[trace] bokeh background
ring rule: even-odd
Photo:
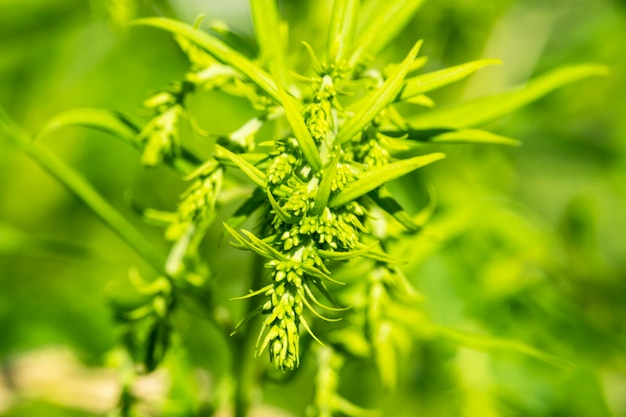
[[[425,298],[424,310],[435,323],[473,333],[520,341],[560,357],[575,366],[565,370],[516,353],[487,346],[462,346],[441,340],[425,340],[406,361],[407,381],[390,403],[379,398],[374,376],[348,368],[341,391],[355,403],[383,407],[387,416],[511,416],[626,417],[626,2],[619,0],[428,0],[386,54],[398,60],[418,37],[425,40],[422,53],[430,57],[426,69],[433,70],[483,57],[500,57],[504,63],[432,95],[440,105],[505,90],[553,68],[584,61],[608,64],[611,75],[574,83],[487,127],[492,131],[521,140],[521,148],[469,145],[446,148],[447,160],[408,180],[435,188],[439,205],[427,233],[410,242],[411,262],[404,267],[408,277]],[[109,305],[110,296],[123,287],[130,265],[149,272],[149,268],[81,203],[5,138],[0,136],[0,416],[101,416],[114,405],[119,391],[114,354],[119,338]],[[154,91],[183,76],[189,62],[166,32],[124,27],[133,17],[163,15],[191,22],[201,13],[251,37],[252,30],[246,1],[122,0],[0,0],[0,104],[29,134],[36,134],[55,114],[77,107],[106,107],[133,114],[140,120],[149,117],[140,104]],[[76,169],[158,246],[166,250],[161,230],[141,223],[130,203],[171,210],[185,184],[168,169],[145,170],[139,166],[137,152],[101,133],[71,127],[44,139],[42,144]],[[225,373],[225,346],[214,346],[211,327],[191,312],[185,319],[189,364],[205,373],[195,389],[211,397],[212,380]],[[326,24],[327,1],[283,1],[283,10],[291,25],[293,50],[302,55],[300,39],[317,45]],[[226,133],[241,124],[250,113],[235,101],[216,104],[210,100],[197,104],[200,125],[214,134]],[[263,401],[300,416],[312,395],[304,375],[287,387],[267,385]],[[225,270],[217,284],[219,297],[224,303],[238,292],[238,252],[215,254],[206,250],[216,271]],[[139,389],[168,415],[190,415],[167,406],[168,388],[176,376],[158,375]],[[395,188],[414,212],[422,202],[412,199],[408,181]]]

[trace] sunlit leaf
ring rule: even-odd
[[[594,76],[607,75],[607,70],[606,66],[589,64],[590,65],[576,65],[560,68],[538,77],[530,81],[525,85],[508,92],[465,102],[457,105],[422,113],[409,119],[410,126],[415,129],[442,128],[467,128],[483,124],[508,114],[538,99],[556,89],[573,82]]]
[[[338,133],[336,139],[339,143],[343,143],[351,139],[356,135],[368,124],[386,107],[394,101],[402,86],[405,77],[423,42],[419,40],[413,47],[403,62],[396,70],[383,84],[383,85],[366,97],[355,111],[354,116],[347,120]]]
[[[265,174],[253,165],[238,155],[219,145],[215,145],[215,157],[219,159],[226,159],[232,162],[257,185],[265,190],[266,185],[265,182]]]
[[[334,0],[329,33],[327,43],[327,58],[329,63],[340,62],[345,59],[350,48],[354,34],[356,17],[359,6],[359,0]]]
[[[134,20],[133,25],[141,25],[150,26],[166,30],[178,35],[183,36],[194,42],[204,49],[222,63],[230,65],[248,78],[275,100],[279,102],[278,90],[274,81],[270,75],[247,58],[229,47],[220,40],[190,25],[170,19],[158,17]]]
[[[419,95],[439,88],[446,85],[463,79],[478,70],[487,66],[502,63],[498,60],[492,59],[484,59],[451,67],[441,70],[413,77],[405,80],[404,87],[397,99],[399,101],[404,101]]]
[[[357,180],[349,184],[329,202],[331,207],[337,207],[345,204],[359,197],[392,180],[405,175],[417,169],[442,159],[446,156],[442,153],[434,153],[416,157],[395,162],[382,166],[371,169],[359,175]]]
[[[395,38],[411,19],[416,11],[422,4],[424,0],[399,0],[395,1],[379,0],[372,0],[364,3],[362,10],[358,33],[354,45],[359,45],[350,58],[350,63],[352,67],[356,66],[362,59],[366,55],[376,56],[393,38]]]
[[[286,44],[282,31],[286,28],[281,20],[276,0],[250,0],[250,6],[255,32],[259,46],[262,60],[275,71],[281,83],[286,81],[287,70],[285,52]]]
[[[305,158],[314,171],[315,172],[319,171],[322,165],[319,152],[294,99],[290,96],[280,87],[279,92],[280,100],[285,110],[285,114]]]

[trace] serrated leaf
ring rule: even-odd
[[[405,101],[411,98],[439,88],[446,85],[460,80],[470,75],[476,71],[487,66],[502,63],[498,60],[494,59],[483,59],[451,67],[441,70],[413,77],[405,80],[404,87],[396,101]]]
[[[193,26],[167,18],[155,17],[135,20],[132,24],[137,25],[149,26],[163,29],[178,35],[183,36],[197,44],[222,63],[229,65],[234,68],[249,79],[276,101],[280,102],[276,85],[272,77],[253,62],[241,54],[232,49],[220,40],[205,32],[195,29]]]
[[[357,180],[349,184],[330,201],[330,207],[338,207],[358,198],[368,193],[378,187],[392,180],[405,175],[417,169],[442,159],[446,156],[442,153],[433,153],[427,155],[415,157],[408,159],[395,162],[382,166],[374,168],[359,175]]]
[[[256,184],[264,190],[266,186],[264,173],[254,166],[238,155],[233,153],[225,148],[219,145],[215,145],[215,157],[219,159],[220,158],[226,159],[234,163],[247,176]]]
[[[355,23],[359,4],[359,0],[335,0],[332,8],[330,28],[327,43],[327,59],[329,63],[336,63],[341,61],[346,58],[347,52],[351,47],[355,29]]]
[[[337,135],[336,139],[339,143],[343,143],[351,139],[356,135],[368,124],[386,107],[393,102],[402,87],[404,79],[423,42],[418,40],[407,56],[390,77],[376,90],[363,100],[353,116],[342,126]]]
[[[397,0],[393,1],[383,0],[373,0],[365,2],[360,15],[362,24],[359,25],[359,32],[353,45],[359,46],[352,55],[350,59],[351,67],[354,67],[361,62],[364,55],[376,56],[406,25],[423,2],[423,0]]]
[[[279,88],[279,97],[285,111],[286,117],[291,127],[295,137],[302,151],[303,155],[313,170],[315,172],[319,171],[322,165],[320,155],[316,145],[310,133],[294,99],[290,96],[281,88]]]
[[[140,146],[139,142],[135,139],[141,130],[120,113],[108,110],[93,108],[82,108],[66,111],[56,116],[37,134],[34,140],[40,139],[62,128],[76,126],[85,127],[99,130],[112,135],[136,147]]]
[[[535,78],[525,85],[508,92],[473,100],[456,105],[423,113],[409,119],[409,125],[414,129],[451,128],[461,129],[483,124],[508,114],[538,99],[556,89],[573,82],[593,76],[606,75],[608,71],[606,67],[601,65],[585,64],[560,68]]]

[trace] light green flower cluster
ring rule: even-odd
[[[182,104],[183,90],[180,85],[176,85],[171,91],[163,91],[154,95],[144,102],[144,106],[154,111],[156,115],[145,127],[139,135],[139,140],[144,143],[143,151],[141,161],[145,166],[154,167],[160,163],[165,159],[172,159],[180,154],[180,139],[179,126],[181,119],[186,113]]]

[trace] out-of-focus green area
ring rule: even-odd
[[[459,340],[425,340],[402,367],[410,380],[384,407],[386,416],[626,416],[626,36],[626,2],[615,0],[577,0],[517,1],[429,0],[387,54],[397,61],[417,38],[425,39],[422,54],[429,56],[428,71],[484,57],[502,58],[503,65],[487,68],[466,82],[453,85],[432,96],[441,105],[500,91],[563,64],[597,61],[610,66],[611,76],[586,80],[564,88],[487,128],[522,141],[521,148],[469,145],[444,148],[448,159],[396,185],[395,192],[415,212],[425,202],[424,187],[435,188],[439,206],[426,232],[398,249],[412,260],[402,269],[425,298],[424,308],[432,321],[464,332],[521,341],[573,364],[567,370],[491,345]],[[115,403],[118,387],[111,356],[119,337],[107,302],[111,294],[123,291],[130,266],[150,274],[150,269],[79,201],[4,138],[0,139],[0,416],[82,416],[102,413]],[[167,33],[124,26],[132,17],[163,15],[191,22],[199,12],[225,21],[235,30],[252,33],[246,2],[115,0],[0,0],[0,103],[30,135],[37,133],[55,114],[77,107],[105,107],[142,116],[141,102],[152,92],[183,76],[188,62]],[[171,211],[186,185],[167,169],[140,169],[137,152],[99,132],[70,127],[42,140],[43,144],[85,176],[116,207],[159,247],[165,248],[161,230],[141,223],[129,203]],[[198,389],[213,397],[212,381],[226,372],[226,347],[214,343],[210,327],[193,308],[179,318],[188,358],[183,366],[198,368],[207,379]],[[305,55],[300,39],[316,45],[326,25],[323,2],[284,2],[283,8],[291,27],[294,55]],[[242,289],[236,278],[247,275],[248,262],[240,266],[239,253],[213,243],[205,248],[216,275],[217,299],[225,304]],[[196,103],[201,127],[216,134],[229,132],[247,119],[239,102],[209,97]],[[306,382],[307,366],[288,386],[267,385],[264,400],[299,415],[312,394]],[[346,369],[341,391],[356,403],[371,405],[364,392],[378,398],[376,378],[355,368]],[[145,389],[146,397],[162,397],[157,378]]]

